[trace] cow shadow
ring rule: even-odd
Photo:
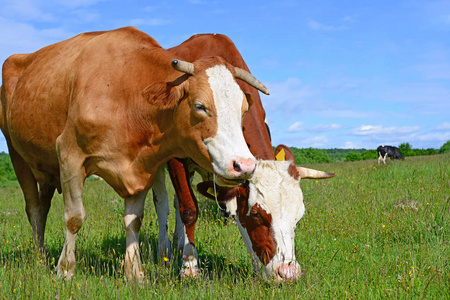
[[[90,275],[110,277],[124,277],[124,260],[126,248],[126,240],[125,235],[117,235],[105,238],[98,247],[92,247],[83,243],[82,241],[78,241],[76,252],[77,263],[75,274],[82,272]],[[232,262],[224,255],[208,252],[207,248],[201,246],[201,243],[197,248],[199,260],[199,266],[203,276],[212,277],[219,279],[226,277],[230,279],[230,273],[235,278],[252,275],[252,269],[251,264],[241,259]],[[165,274],[169,273],[178,276],[182,265],[182,256],[176,249],[172,249],[173,254],[170,263],[165,263],[158,260],[158,235],[156,234],[142,232],[140,243],[141,256],[143,264],[148,270],[143,270],[151,277],[150,270],[162,271],[164,266],[167,270],[163,271]],[[52,245],[46,248],[46,257],[48,270],[56,274],[56,269],[63,245]],[[11,255],[34,255],[38,250],[31,248],[25,252],[18,252]],[[242,276],[235,276],[238,274]]]

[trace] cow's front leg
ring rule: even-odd
[[[143,191],[135,195],[125,199],[125,209],[124,220],[126,232],[126,243],[125,266],[125,273],[126,279],[133,281],[142,282],[144,278],[144,275],[141,262],[139,246],[139,231],[142,224],[144,209],[145,198],[148,191]]]
[[[191,276],[196,277],[200,272],[198,266],[198,254],[195,245],[194,233],[195,227],[195,221],[192,225],[186,217],[182,218],[180,211],[186,211],[186,208],[180,208],[180,204],[176,195],[175,195],[174,199],[174,203],[176,214],[176,228],[175,233],[177,242],[178,246],[182,251],[182,266],[180,272],[181,277]]]
[[[168,235],[168,231],[167,222],[169,212],[168,195],[165,184],[165,172],[163,167],[161,167],[156,176],[156,178],[152,188],[153,194],[153,200],[158,218],[159,231],[158,252],[158,257],[159,261],[166,261],[170,260],[172,256],[172,252],[171,245]]]

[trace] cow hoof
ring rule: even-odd
[[[69,270],[62,270],[58,268],[57,273],[58,278],[63,279],[67,281],[70,281],[74,276],[74,274],[73,273],[68,271]]]
[[[143,285],[145,282],[145,277],[143,272],[139,272],[139,273],[132,276],[133,277],[125,276],[124,278],[126,282],[136,283],[140,285]]]
[[[184,261],[180,272],[180,276],[183,278],[194,278],[199,276],[200,272],[199,268],[198,267],[197,259],[195,258],[189,258],[185,261]]]
[[[199,276],[200,274],[200,272],[198,268],[196,267],[183,267],[180,272],[181,279],[182,278],[195,278]]]

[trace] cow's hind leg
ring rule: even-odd
[[[159,230],[158,255],[159,261],[167,261],[171,259],[172,253],[171,244],[168,236],[167,217],[168,219],[169,210],[168,195],[165,184],[165,171],[163,167],[161,167],[157,174],[156,179],[153,185],[152,192],[153,190],[153,200],[158,218]]]
[[[82,201],[82,194],[84,181],[86,177],[83,165],[84,161],[84,157],[75,151],[66,151],[71,147],[63,147],[60,145],[67,145],[57,138],[57,150],[60,166],[61,185],[64,201],[64,216],[66,231],[66,236],[64,245],[58,263],[57,272],[59,277],[69,279],[73,276],[76,264],[75,251],[75,243],[78,232],[81,228],[86,216],[84,207]]]
[[[145,198],[148,191],[143,191],[134,196],[128,197],[125,200],[125,211],[124,220],[126,231],[126,243],[125,266],[125,273],[126,279],[134,281],[141,282],[145,279],[140,256],[139,243],[139,233],[144,213],[144,208]]]
[[[38,191],[37,183],[33,174],[30,168],[20,155],[16,152],[14,148],[10,147],[8,142],[8,146],[10,156],[15,172],[24,195],[26,204],[25,208],[29,222],[32,227],[33,235],[33,239],[35,243],[39,248],[42,253],[44,253],[44,240],[45,228],[47,217],[50,207],[51,201],[55,188],[47,183],[42,183],[39,192]]]

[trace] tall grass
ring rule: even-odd
[[[140,298],[163,299],[211,298],[242,299],[351,299],[449,299],[450,281],[450,154],[424,157],[415,157],[380,165],[374,160],[367,161],[312,165],[313,168],[336,172],[337,177],[326,180],[302,180],[301,185],[304,193],[306,213],[297,226],[296,243],[296,254],[303,271],[301,279],[294,283],[277,284],[264,281],[260,275],[252,272],[251,262],[235,224],[225,225],[219,220],[217,204],[199,197],[200,214],[196,234],[202,275],[195,279],[180,279],[178,275],[181,260],[177,256],[171,264],[158,264],[156,257],[158,226],[152,200],[148,199],[145,208],[146,213],[141,231],[141,248],[147,280],[141,286],[123,280],[123,264],[125,248],[125,235],[122,218],[124,202],[102,181],[87,181],[83,196],[88,217],[77,238],[77,265],[74,280],[66,281],[57,278],[55,268],[64,242],[63,199],[59,194],[53,200],[46,231],[47,259],[41,257],[32,242],[31,229],[26,217],[22,195],[18,187],[0,188],[0,299],[117,299]],[[173,207],[169,219],[169,230],[174,228]],[[173,198],[173,188],[168,192]]]

